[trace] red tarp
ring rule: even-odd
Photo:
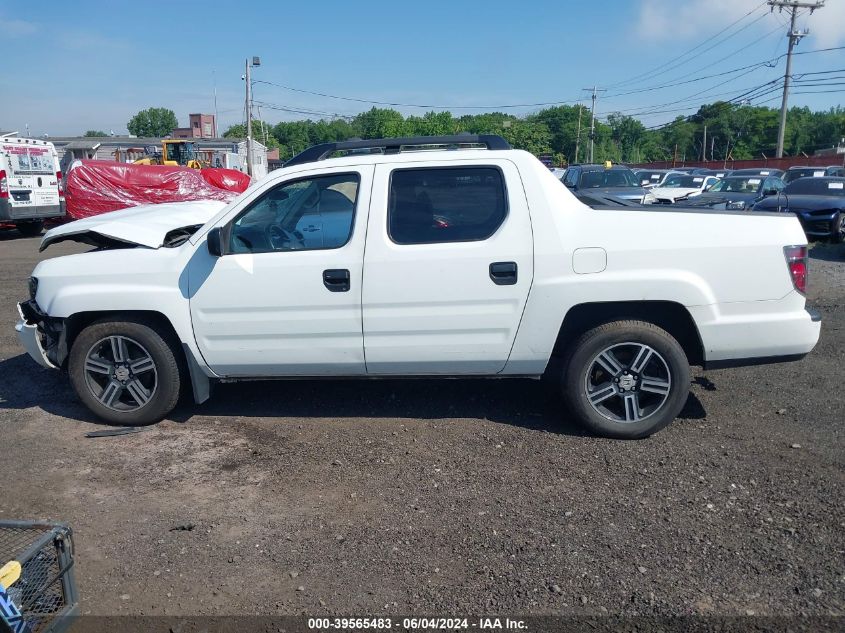
[[[205,181],[215,187],[239,193],[241,193],[247,189],[250,183],[250,176],[239,171],[230,169],[216,168],[205,168],[200,170],[200,174]]]
[[[108,161],[86,160],[69,171],[65,191],[68,217],[78,219],[138,205],[197,200],[213,200],[230,201],[249,186],[249,176],[235,170],[212,168],[199,170],[182,167],[128,164]]]

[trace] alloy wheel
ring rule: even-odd
[[[151,400],[157,388],[157,374],[155,362],[148,350],[135,340],[125,336],[113,335],[99,340],[89,349],[85,359],[85,381],[92,395],[105,407],[120,412],[128,412],[138,410]]]
[[[608,347],[595,356],[589,365],[585,377],[584,389],[589,403],[596,412],[612,421],[622,423],[633,423],[642,421],[656,414],[665,404],[669,398],[672,385],[671,374],[667,362],[655,349],[642,343],[626,342]]]

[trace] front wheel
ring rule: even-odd
[[[607,437],[623,439],[635,439],[647,437],[668,425],[678,414],[686,402],[690,386],[690,373],[688,359],[678,342],[666,331],[651,323],[632,320],[607,323],[584,333],[572,346],[563,363],[563,393],[565,402],[581,424],[594,433]]]
[[[180,375],[175,346],[158,332],[154,324],[141,321],[120,320],[98,321],[82,330],[73,343],[68,360],[68,371],[71,382],[80,400],[100,418],[119,425],[143,425],[160,421],[175,407],[180,393]]]

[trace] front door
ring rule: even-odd
[[[365,374],[361,311],[361,295],[364,243],[373,167],[364,165],[337,173],[316,169],[268,186],[223,226],[225,252],[220,258],[209,255],[203,242],[189,265],[190,308],[196,341],[207,364],[220,376],[313,376],[333,374],[356,375]]]
[[[533,241],[526,199],[518,170],[509,160],[452,160],[436,166],[415,167],[413,163],[377,166],[368,230],[362,304],[367,374],[448,375],[490,375],[501,371],[507,362],[533,278]]]

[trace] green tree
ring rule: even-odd
[[[109,135],[105,132],[97,130],[89,130],[85,132],[84,137],[108,137]]]
[[[503,127],[500,134],[516,149],[522,149],[536,155],[551,152],[551,133],[546,125],[535,120],[520,120],[518,119]]]
[[[268,149],[274,149],[279,147],[279,143],[275,138],[272,133],[273,126],[268,123],[257,120],[252,120],[253,139],[260,143],[264,144]],[[246,126],[243,124],[236,124],[228,128],[223,135],[224,138],[229,138],[246,139]]]
[[[371,110],[358,114],[353,120],[352,125],[360,134],[361,138],[368,139],[379,138],[400,137],[405,135],[406,126],[402,114],[395,110],[378,108],[373,107]]]
[[[166,108],[149,108],[139,112],[131,118],[127,125],[128,131],[132,134],[141,137],[163,137],[169,135],[178,126],[178,122],[174,112]]]

